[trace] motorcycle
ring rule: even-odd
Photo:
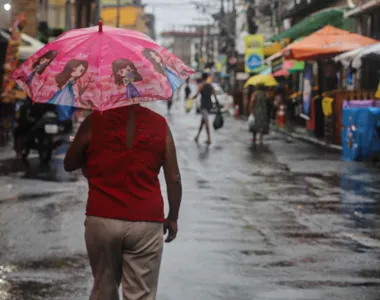
[[[38,152],[41,165],[48,165],[52,157],[53,151],[64,143],[68,133],[72,131],[72,121],[59,122],[57,112],[50,107],[44,108],[34,115],[31,109],[27,109],[24,118],[28,119],[27,124],[31,124],[26,129],[25,122],[21,132],[20,137],[22,145],[21,146],[21,157],[26,163],[31,150],[35,150]]]

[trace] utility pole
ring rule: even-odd
[[[76,5],[76,28],[81,28],[82,26],[82,8],[83,8],[82,4],[82,0],[77,0],[75,1]]]
[[[66,9],[65,16],[65,29],[67,30],[71,30],[72,28],[72,1],[70,0],[66,0],[65,3],[65,11]]]
[[[96,0],[95,2],[96,8],[94,21],[96,25],[98,21],[101,20],[101,15],[102,7],[101,0]]]
[[[119,28],[120,26],[120,15],[121,1],[119,0],[117,0],[116,15],[116,27]]]
[[[90,27],[91,26],[92,16],[92,2],[91,0],[87,0],[86,3],[86,27]]]

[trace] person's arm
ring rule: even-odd
[[[253,114],[254,114],[254,103],[256,95],[256,92],[255,92],[251,95],[250,104],[250,113]]]
[[[200,86],[199,84],[198,90],[195,96],[192,97],[193,100],[195,100],[202,91],[204,86],[202,83]]]
[[[177,160],[176,150],[173,138],[169,126],[167,130],[166,145],[165,160],[163,165],[165,177],[167,188],[167,193],[169,205],[169,213],[166,219],[164,229],[164,233],[168,232],[168,235],[165,242],[170,242],[175,239],[178,231],[177,221],[179,216],[179,212],[182,196],[182,189],[181,178]]]
[[[75,137],[66,154],[64,161],[64,167],[65,171],[70,172],[74,171],[81,168],[85,167],[86,161],[86,152],[91,139],[91,115],[89,115],[83,122],[80,126],[78,131]]]

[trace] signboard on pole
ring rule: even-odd
[[[303,114],[308,117],[310,116],[310,106],[312,95],[312,91],[313,81],[312,83],[313,77],[313,67],[311,64],[307,63],[308,64],[305,64],[304,74],[303,79],[304,77],[303,84]]]
[[[274,59],[271,63],[272,73],[275,73],[283,69],[284,61],[284,57],[282,56],[278,57],[280,58]]]
[[[245,72],[250,73],[251,73],[264,64],[264,40],[263,35],[248,35],[244,37],[245,47],[246,51],[245,52]]]
[[[11,32],[7,47],[5,60],[4,65],[4,72],[2,85],[1,90],[1,100],[7,103],[11,102],[15,100],[15,90],[14,92],[15,82],[11,78],[12,73],[15,71],[18,65],[19,57],[19,50],[21,43],[21,31],[24,25],[25,19],[25,15],[23,14],[17,17],[10,30]]]

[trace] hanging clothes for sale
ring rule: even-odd
[[[334,99],[329,97],[324,97],[322,101],[322,107],[324,116],[327,117],[331,116],[333,113],[333,103]]]

